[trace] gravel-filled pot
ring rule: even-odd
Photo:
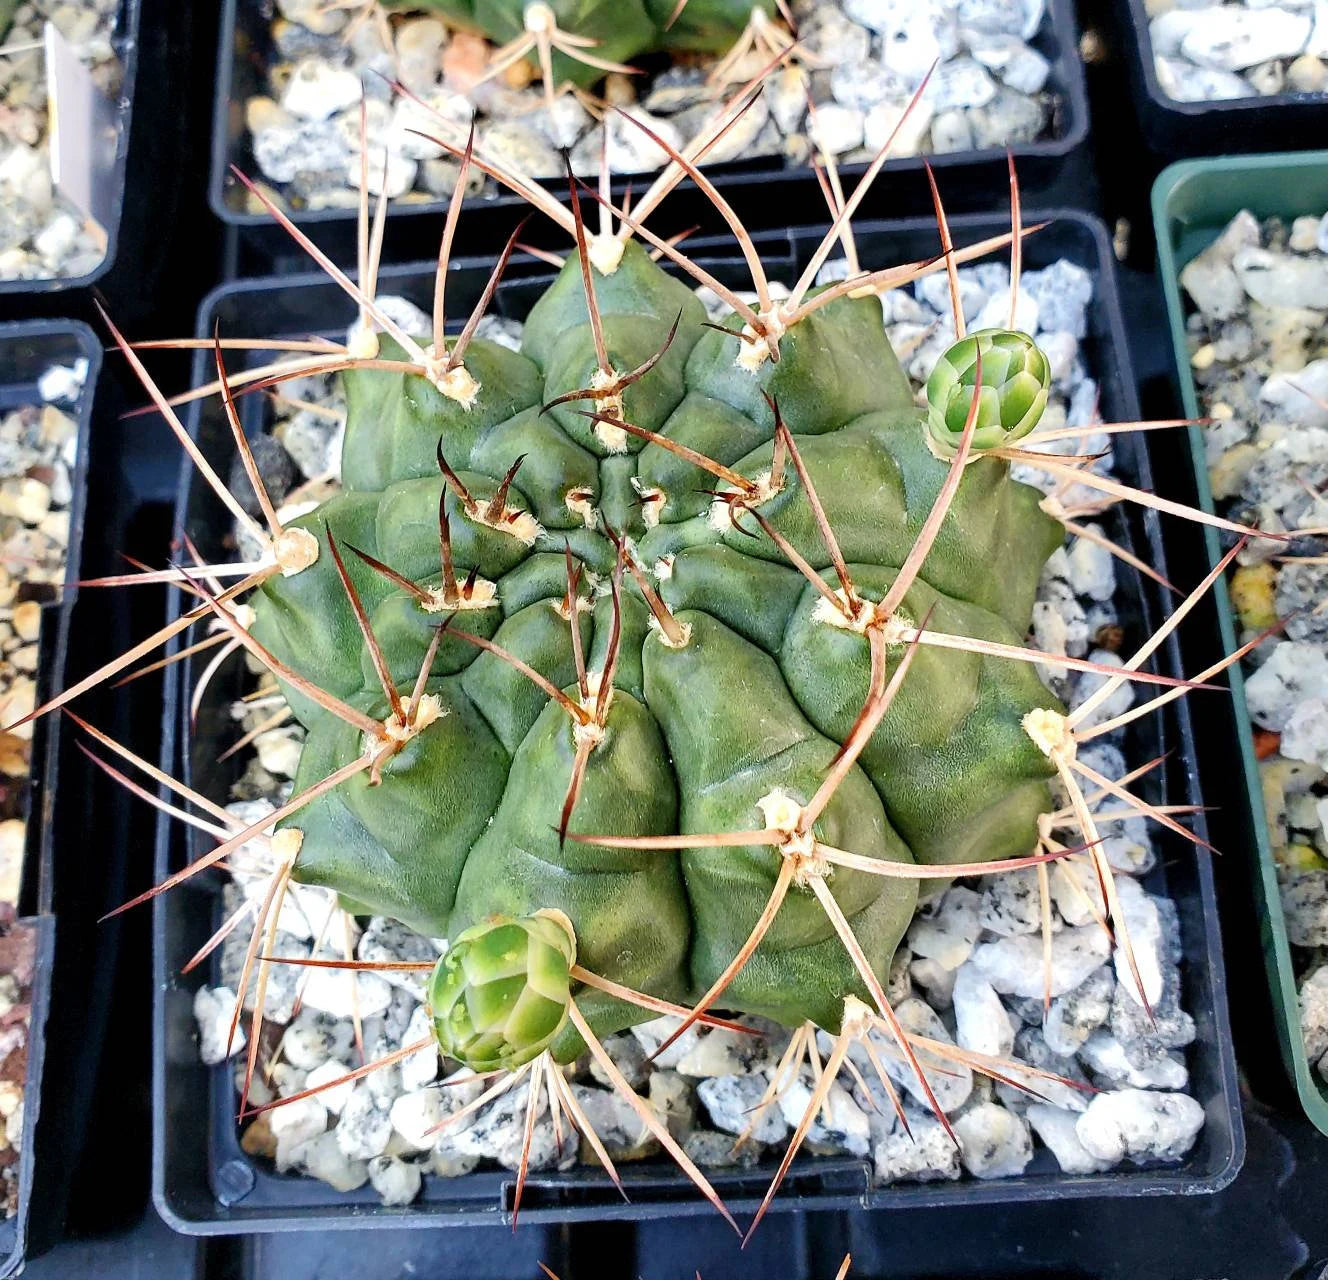
[[[825,48],[814,72],[771,82],[704,167],[753,226],[769,225],[764,194],[776,183],[794,200],[811,193],[806,95],[812,84],[823,146],[834,152],[850,189],[892,126],[894,115],[938,55],[942,57],[923,104],[895,145],[896,209],[921,213],[929,209],[918,136],[936,167],[949,170],[952,208],[979,208],[1005,196],[1007,143],[1013,151],[1027,196],[1047,203],[1070,202],[1082,185],[1088,111],[1073,6],[1066,0],[971,7],[971,28],[947,8],[917,5],[916,13],[867,0],[806,0],[793,8],[810,47]],[[389,125],[389,77],[396,74],[454,118],[466,100],[455,95],[450,46],[400,50],[396,64],[383,54],[361,57],[343,43],[346,31],[317,36],[291,19],[311,8],[300,0],[276,7],[261,0],[226,0],[222,12],[209,196],[215,213],[267,262],[290,256],[290,244],[234,178],[232,165],[273,192],[302,227],[339,260],[352,258],[358,165],[358,75],[370,99],[372,148],[386,137],[394,156],[384,177],[394,203],[396,260],[429,256],[437,243],[434,222],[410,216],[442,212],[456,164],[408,132],[429,125],[427,112],[399,103]],[[569,147],[574,169],[588,176],[597,171],[600,153],[585,106],[565,95],[552,118],[532,86],[525,115],[501,121],[503,128],[545,129],[494,145],[494,155],[566,195],[559,147]],[[654,129],[678,146],[698,131],[694,113],[715,110],[753,74],[752,63],[725,91],[703,94],[708,63],[670,63],[658,54],[635,60],[646,71],[625,88]],[[631,182],[639,193],[665,157],[655,144],[610,113],[609,159],[619,196]],[[462,220],[485,227],[485,204],[518,207],[521,199],[489,182],[484,201],[471,199]],[[891,38],[903,49],[909,37],[919,46],[902,79],[885,65],[882,49]],[[313,65],[328,87],[304,89],[292,69]],[[1002,68],[989,70],[969,54],[966,41],[989,48]],[[797,215],[812,221],[821,216],[819,202]],[[487,146],[484,115],[480,115],[476,145]],[[946,23],[940,44],[926,23]],[[930,128],[932,100],[940,116],[934,137]],[[365,41],[365,21],[350,42]],[[612,85],[594,89],[613,101]]]
[[[470,1224],[499,1221],[512,1212],[517,1179],[511,1170],[479,1168],[456,1177],[426,1176],[419,1192],[385,1211],[381,1184],[342,1191],[273,1168],[265,1135],[235,1128],[234,1064],[226,1062],[215,1031],[230,1017],[213,996],[223,979],[221,965],[180,978],[179,970],[228,911],[220,884],[197,879],[156,900],[156,965],[154,1189],[160,1210],[181,1230],[206,1234],[403,1224]],[[877,1135],[860,1155],[821,1155],[795,1163],[777,1208],[899,1207],[1051,1197],[1204,1192],[1224,1186],[1239,1168],[1244,1147],[1226,1017],[1224,980],[1207,855],[1161,831],[1151,845],[1143,886],[1175,903],[1173,938],[1181,957],[1169,1006],[1187,1011],[1184,1054],[1154,1046],[1151,1070],[1121,1063],[1122,1088],[1183,1078],[1203,1123],[1187,1153],[1172,1163],[1144,1160],[1138,1168],[1091,1161],[1071,1175],[1057,1165],[1057,1134],[1035,1153],[1026,1123],[976,1093],[977,1113],[999,1112],[1028,1145],[1010,1170],[969,1150],[961,1173],[958,1149],[900,1138],[897,1151]],[[1052,214],[1050,227],[1027,241],[1024,266],[1031,271],[1065,260],[1083,269],[1060,271],[1092,289],[1081,346],[1072,334],[1067,356],[1097,376],[1104,416],[1128,421],[1138,417],[1104,232],[1099,223],[1075,214]],[[620,1166],[628,1204],[594,1165],[534,1171],[525,1181],[520,1220],[531,1223],[707,1212],[678,1171],[648,1160]],[[194,785],[223,803],[241,776],[259,777],[257,766],[234,756],[222,770],[214,765],[225,735],[235,734],[231,702],[251,684],[237,663],[209,687],[191,727],[189,673],[181,663],[167,704],[163,764],[178,769],[183,755]],[[305,277],[224,286],[203,304],[199,330],[309,333],[350,315],[319,278]],[[976,926],[965,944],[963,916],[978,909],[979,895],[965,889],[942,909],[919,917],[896,994],[905,999],[916,985],[918,1016],[940,1020],[923,1000],[954,981],[946,950],[998,943],[1003,936],[1002,906],[984,900],[995,930]],[[1154,803],[1195,803],[1199,793],[1184,710],[1164,723],[1145,718],[1121,747],[1133,763],[1153,759],[1166,746],[1175,751],[1144,792]],[[1124,569],[1112,605],[1091,618],[1077,603],[1068,602],[1085,641],[1110,645],[1146,633],[1160,616],[1160,599]],[[865,263],[925,256],[935,239],[934,223],[865,224],[857,229],[857,245]],[[498,290],[491,332],[518,324],[549,281],[547,266],[518,259]],[[178,507],[180,525],[206,554],[229,536],[229,521],[187,476]],[[752,1212],[771,1174],[771,1160],[754,1165],[706,1170],[731,1210]],[[755,236],[768,272],[795,275],[817,244],[817,233],[796,230]],[[200,445],[225,475],[234,453],[224,421],[209,408],[192,420]],[[431,267],[388,268],[380,290],[424,305],[432,293]],[[1141,517],[1112,526],[1160,571],[1164,559],[1154,520]],[[702,241],[695,257],[720,279],[741,281],[743,268],[730,246]],[[1118,474],[1149,488],[1147,452],[1133,440],[1116,453]],[[1014,998],[1031,1020],[1020,1032],[1025,1053],[1044,1051],[1041,1004]],[[448,282],[460,295],[479,296],[487,267],[456,264]],[[954,217],[956,240],[970,242],[1001,230],[997,218]],[[163,824],[158,845],[158,877],[179,867],[183,843]],[[264,406],[249,396],[245,429],[254,437],[274,425]],[[269,739],[263,754],[275,770],[289,747]],[[712,1124],[720,1128],[713,1091],[699,1089]],[[1118,1053],[1104,1006],[1095,1024]],[[1049,603],[1042,622],[1055,633],[1063,616]],[[875,1180],[882,1169],[890,1178],[940,1179],[930,1185]],[[287,423],[279,437],[294,457],[297,433]],[[917,320],[928,315],[909,298],[899,305]],[[200,1063],[199,1029],[216,1066]],[[322,466],[317,454],[299,465],[306,475]],[[693,1064],[697,1076],[715,1080],[721,1073]],[[930,331],[926,321],[914,324],[919,341]],[[1043,304],[1055,314],[1055,288]],[[307,444],[309,421],[297,435]]]
[[[1297,278],[1275,271],[1281,261],[1322,271],[1321,222],[1328,207],[1328,152],[1201,159],[1172,166],[1159,177],[1152,195],[1159,259],[1184,410],[1191,417],[1215,415],[1209,428],[1192,428],[1191,443],[1201,501],[1210,509],[1229,510],[1248,503],[1261,476],[1268,476],[1264,501],[1282,511],[1277,486],[1300,485],[1297,472],[1325,462],[1315,425],[1297,406],[1319,413],[1310,385],[1321,343],[1293,319],[1314,314],[1278,303],[1280,289]],[[1317,596],[1312,579],[1323,540],[1304,535],[1286,545],[1254,544],[1235,577],[1217,592],[1221,643],[1228,654],[1282,617],[1289,630],[1273,636],[1231,673],[1238,750],[1247,803],[1237,808],[1248,828],[1248,851],[1261,913],[1263,947],[1282,1056],[1308,1118],[1328,1133],[1328,1081],[1320,1064],[1322,1006],[1316,995],[1313,931],[1320,913],[1305,892],[1315,886],[1317,822],[1286,812],[1292,802],[1315,809],[1317,767],[1287,722],[1287,713],[1314,706],[1313,668],[1304,668],[1304,683],[1283,681],[1277,673],[1313,657]],[[1261,321],[1261,335],[1245,350],[1222,345],[1224,326],[1236,334],[1251,318]],[[1307,598],[1292,602],[1286,593],[1310,574]],[[1243,403],[1225,392],[1226,385],[1246,385],[1252,400]],[[1210,536],[1206,546],[1214,564],[1221,552],[1220,539]],[[1292,848],[1307,856],[1303,867],[1289,859]],[[1287,304],[1316,300],[1285,297]],[[1219,276],[1230,286],[1224,299]]]
[[[63,684],[72,602],[62,583],[77,577],[80,557],[88,434],[102,350],[90,328],[72,321],[41,321],[0,326],[0,432],[5,440],[0,523],[7,541],[22,540],[4,567],[4,658],[0,660],[0,685],[8,724]],[[3,736],[3,901],[0,905],[0,1074],[5,1138],[3,1152],[5,1214],[0,1220],[0,1275],[16,1274],[27,1256],[49,1244],[52,1224],[31,1211],[63,1176],[62,1163],[38,1130],[56,931],[52,907],[54,854],[51,816],[59,761],[60,722],[38,723]],[[15,514],[12,503],[21,495],[42,507]],[[24,652],[15,668],[16,640]]]
[[[6,110],[0,134],[0,294],[40,293],[86,287],[100,279],[115,262],[124,199],[132,103],[139,48],[140,0],[98,0],[60,5],[47,0],[31,0],[11,8],[15,24],[6,35],[0,30],[0,103]],[[41,30],[50,17],[92,69],[93,80],[113,104],[115,135],[100,141],[109,158],[107,169],[112,211],[105,227],[105,249],[82,224],[82,213],[52,190],[47,152],[50,139]],[[19,45],[23,51],[5,55],[4,44]]]
[[[1166,0],[1115,0],[1115,14],[1136,110],[1147,142],[1164,160],[1204,154],[1253,152],[1266,149],[1316,145],[1320,141],[1328,103],[1328,29],[1313,10],[1292,6],[1261,7],[1241,1],[1204,7],[1173,5]]]

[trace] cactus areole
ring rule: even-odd
[[[379,766],[324,794],[286,823],[301,832],[292,875],[336,890],[352,910],[388,915],[451,943],[430,984],[430,1007],[442,1049],[477,1070],[520,1065],[546,1049],[567,1062],[583,1049],[568,1001],[599,1037],[656,1015],[576,976],[580,971],[672,1003],[696,1000],[740,953],[788,863],[789,888],[766,934],[717,1001],[720,1008],[838,1031],[847,997],[871,997],[819,894],[828,891],[875,975],[883,980],[926,882],[817,863],[816,843],[871,861],[944,865],[1018,857],[1034,848],[1054,764],[1021,725],[1028,713],[1057,707],[1030,664],[969,650],[902,643],[903,627],[1021,646],[1040,574],[1063,532],[989,448],[1030,431],[1045,401],[1047,362],[1026,337],[987,330],[952,347],[919,407],[884,334],[878,298],[841,296],[787,326],[770,357],[737,315],[713,330],[697,297],[630,241],[612,275],[588,267],[603,324],[597,339],[578,260],[571,260],[529,313],[519,353],[477,338],[466,350],[467,395],[450,397],[426,376],[373,369],[348,370],[342,492],[294,524],[319,540],[319,556],[300,572],[268,578],[256,598],[252,634],[295,671],[396,733]],[[290,702],[307,729],[297,791],[362,755],[365,734],[291,687]],[[975,384],[975,351],[985,363],[970,456],[920,572],[884,619],[878,611],[950,474]],[[807,831],[798,819],[832,770],[878,679],[908,659],[908,678]],[[670,847],[667,836],[764,832],[765,843]],[[382,652],[375,665],[337,571],[342,559]],[[381,667],[418,711],[407,730],[384,696]],[[656,838],[628,847],[586,841],[588,835]]]
[[[540,60],[534,42],[554,37],[548,48],[553,83],[586,86],[604,77],[605,72],[639,55],[660,52],[718,54],[727,51],[750,24],[771,20],[776,12],[775,0],[687,0],[680,6],[677,0],[392,0],[392,7],[433,10],[458,27],[476,31],[500,46],[513,47],[525,41],[531,48],[527,58],[538,67]]]

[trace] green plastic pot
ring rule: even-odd
[[[1178,278],[1183,267],[1217,238],[1231,219],[1244,208],[1260,218],[1320,215],[1328,208],[1328,151],[1221,157],[1175,163],[1159,174],[1152,191],[1153,222],[1180,391],[1186,417],[1197,418],[1201,412],[1186,343],[1186,307]],[[1264,817],[1264,802],[1241,670],[1233,666],[1230,677],[1240,755],[1252,821],[1257,868],[1255,887],[1260,909],[1261,937],[1282,1056],[1306,1115],[1317,1128],[1328,1134],[1328,1084],[1316,1075],[1306,1053],[1300,1027],[1298,995],[1270,837]],[[1200,505],[1214,512],[1201,427],[1188,430]],[[1215,589],[1222,647],[1228,655],[1238,647],[1235,616],[1224,579]],[[1211,568],[1223,554],[1216,531],[1206,526],[1204,539]]]

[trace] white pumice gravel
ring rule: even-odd
[[[1261,220],[1242,210],[1215,241],[1184,268],[1179,279],[1196,308],[1187,323],[1191,368],[1203,413],[1208,416],[1207,451],[1211,488],[1222,513],[1276,533],[1328,528],[1328,417],[1319,401],[1328,393],[1328,361],[1322,358],[1322,322],[1328,306],[1328,216]],[[1328,980],[1323,949],[1328,942],[1328,635],[1324,611],[1328,574],[1312,561],[1328,552],[1324,537],[1306,532],[1287,543],[1254,540],[1239,554],[1229,590],[1244,643],[1283,619],[1284,628],[1255,648],[1245,665],[1246,706],[1255,733],[1265,810],[1300,993],[1301,1023],[1310,1064],[1328,1081],[1328,1010],[1323,1006]]]
[[[1285,94],[1322,94],[1328,86],[1328,21],[1321,6],[1302,4],[1299,0],[1265,3],[1260,0],[1229,0],[1225,3],[1207,3],[1203,0],[1144,0],[1158,86],[1167,97],[1184,102],[1227,100]]]
[[[372,187],[406,203],[448,199],[460,178],[457,160],[411,130],[443,133],[463,146],[473,104],[480,150],[533,178],[558,178],[564,172],[560,148],[567,148],[577,174],[597,174],[603,143],[615,174],[657,170],[668,157],[647,135],[616,114],[601,122],[575,97],[562,95],[550,117],[542,87],[525,61],[482,83],[489,46],[472,33],[449,30],[435,13],[392,15],[388,50],[380,23],[351,21],[346,11],[283,0],[273,14],[265,89],[242,104],[256,180],[292,210],[355,209],[360,175],[360,96],[366,95]],[[762,94],[708,152],[708,164],[767,156],[771,164],[807,165],[813,142],[808,97],[816,104],[815,142],[846,164],[869,159],[891,133],[934,62],[939,62],[921,101],[895,139],[894,156],[998,148],[1055,136],[1064,103],[1049,79],[1054,43],[1043,0],[1007,5],[914,3],[874,5],[867,0],[793,0],[792,10],[806,57],[772,75]],[[598,91],[679,148],[701,133],[733,92],[769,60],[763,52],[742,61],[731,84],[710,84],[716,58],[689,57],[646,76],[612,73]],[[395,75],[437,115],[405,98],[391,104],[389,80]],[[254,212],[263,207],[238,185],[232,197]],[[476,190],[495,185],[473,169],[470,181]],[[1030,292],[1022,306],[1037,306]]]
[[[927,901],[898,950],[887,990],[903,1024],[938,1041],[1013,1059],[1070,1082],[1029,1078],[1044,1101],[1007,1085],[992,1085],[964,1065],[922,1055],[930,1082],[959,1137],[958,1149],[930,1113],[916,1079],[896,1061],[888,1037],[871,1033],[904,1101],[912,1136],[899,1124],[861,1046],[848,1054],[863,1080],[844,1070],[809,1132],[809,1153],[862,1156],[879,1183],[1011,1176],[1039,1171],[1101,1172],[1126,1162],[1183,1159],[1202,1124],[1202,1108],[1188,1096],[1185,1050],[1195,1037],[1194,1023],[1180,1006],[1182,964],[1175,906],[1131,878],[1150,871],[1157,857],[1144,824],[1103,823],[1103,833],[1157,998],[1154,1024],[1119,981],[1107,937],[1094,921],[1096,882],[1063,864],[1052,868],[1052,998],[1045,1010],[1037,875],[963,881]],[[468,1072],[424,1049],[372,1084],[373,1075],[322,1106],[335,1153],[321,1134],[281,1148],[290,1168],[347,1188],[369,1182],[395,1204],[417,1184],[399,1165],[439,1177],[458,1177],[478,1167],[517,1167],[525,1118],[524,1084],[427,1140],[425,1130],[480,1096]],[[788,1082],[779,1102],[755,1116],[789,1034],[758,1019],[747,1019],[764,1037],[694,1027],[653,1058],[678,1021],[665,1015],[606,1040],[612,1059],[701,1168],[745,1167],[779,1153],[811,1092],[810,1076]],[[1051,558],[1039,591],[1046,631],[1064,642],[1056,651],[1118,658],[1113,564],[1071,545]],[[1087,426],[1098,394],[1079,346],[1087,331],[1092,277],[1065,261],[1024,277],[1041,315],[1051,319],[1063,351],[1046,416]],[[332,409],[331,416],[276,402],[271,438],[284,443],[300,415],[324,440],[301,461],[279,447],[265,463],[282,485],[277,501],[304,504],[336,482],[343,401],[327,379],[308,378],[287,387],[286,395]],[[285,1032],[282,1055],[310,1081],[357,1061],[348,995],[339,1006],[320,1013],[306,1007]],[[653,1153],[628,1107],[605,1089],[606,1076],[584,1059],[567,1069],[574,1091],[611,1134],[615,1161]],[[365,1050],[387,1052],[427,1035],[422,982],[416,975],[392,975],[390,1007],[364,1019]],[[907,362],[907,341],[948,326],[948,297],[933,281],[882,299],[884,323]],[[354,942],[359,959],[432,959],[441,946],[385,919],[369,919]],[[976,316],[1009,286],[1003,265],[960,269],[964,305]],[[546,1107],[537,1123],[531,1169],[567,1168],[578,1158],[574,1136],[556,1150]],[[236,803],[279,802],[291,785],[253,760]],[[1131,766],[1115,733],[1084,750],[1093,768],[1119,779]],[[1046,445],[1061,452],[1103,452],[1098,468],[1110,466],[1110,436]],[[1082,695],[1080,681],[1048,668],[1044,677],[1063,699]],[[519,342],[520,327],[505,320],[492,331]],[[301,939],[282,933],[283,943],[310,949],[318,928]],[[754,1132],[737,1148],[734,1141],[755,1119]],[[1328,994],[1319,1015],[1328,1028]]]
[[[105,259],[105,246],[86,226],[80,211],[53,188],[50,161],[50,126],[42,29],[49,20],[66,38],[98,87],[113,103],[118,102],[123,69],[112,45],[123,7],[122,0],[21,0],[14,9],[8,32],[0,31],[0,280],[72,279],[91,273]]]

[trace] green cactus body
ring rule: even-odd
[[[570,403],[541,414],[540,403],[588,382],[597,364],[578,264],[571,261],[529,314],[520,354],[475,341],[465,360],[483,386],[469,410],[443,397],[423,377],[362,369],[346,374],[345,491],[300,521],[324,550],[309,569],[264,583],[252,634],[300,673],[377,718],[388,711],[328,551],[325,529],[427,588],[439,584],[438,505],[447,511],[457,576],[478,575],[454,625],[499,644],[579,700],[570,618],[575,618],[590,672],[602,671],[615,618],[609,582],[617,555],[603,522],[625,536],[687,640],[672,644],[629,576],[621,582],[621,651],[602,734],[590,753],[569,833],[647,836],[763,829],[781,796],[800,806],[813,796],[868,695],[869,649],[863,633],[825,619],[825,602],[771,541],[706,494],[715,477],[656,442],[597,428]],[[770,896],[782,859],[772,846],[637,850],[559,839],[558,826],[578,744],[568,712],[499,656],[447,635],[428,681],[442,713],[383,766],[380,786],[359,775],[292,818],[303,835],[293,874],[470,950],[474,927],[557,912],[572,925],[577,964],[616,983],[674,1002],[697,998],[739,951]],[[594,274],[606,346],[618,371],[658,350],[681,313],[676,339],[658,366],[624,393],[626,419],[694,448],[754,481],[771,472],[774,417],[761,391],[775,395],[862,597],[878,601],[889,589],[948,474],[885,337],[876,299],[843,297],[801,319],[755,372],[736,364],[737,337],[705,328],[700,302],[631,242],[613,275]],[[1056,704],[1027,663],[922,646],[893,706],[814,826],[817,839],[869,859],[937,864],[1019,856],[1033,848],[1052,766],[1020,726],[1027,711]],[[941,533],[896,614],[938,631],[1022,644],[1041,568],[1062,533],[999,458],[970,459]],[[723,1007],[836,1029],[847,994],[868,995],[820,902],[796,883],[763,941],[724,995]],[[916,905],[917,883],[837,866],[825,880],[877,974],[883,977]],[[356,558],[346,557],[394,680],[408,690],[442,616]],[[360,733],[294,692],[291,703],[308,730],[297,790],[351,761],[364,749]],[[793,467],[756,509],[813,565],[834,576],[806,494]],[[582,1014],[600,1036],[654,1015],[569,978]],[[497,1005],[449,1040],[460,1053],[474,1035],[477,1066],[513,1052]],[[582,1048],[574,1029],[534,1017],[522,1046],[547,1039],[564,1062]],[[509,467],[524,454],[503,521],[485,524],[484,509]],[[564,545],[590,570],[575,607],[568,601]],[[474,501],[469,511],[435,463],[440,437],[444,454]],[[905,651],[888,648],[889,672]]]
[[[717,54],[725,52],[740,36],[755,9],[770,18],[776,14],[775,0],[690,0],[670,25],[677,0],[422,0],[392,0],[395,7],[432,9],[457,26],[477,31],[500,46],[529,33],[540,20],[539,9],[547,10],[560,32],[597,41],[586,51],[601,61],[624,63],[643,54],[665,51]],[[605,71],[554,49],[551,58],[554,82],[586,86],[603,77]],[[529,60],[539,65],[533,52]]]

